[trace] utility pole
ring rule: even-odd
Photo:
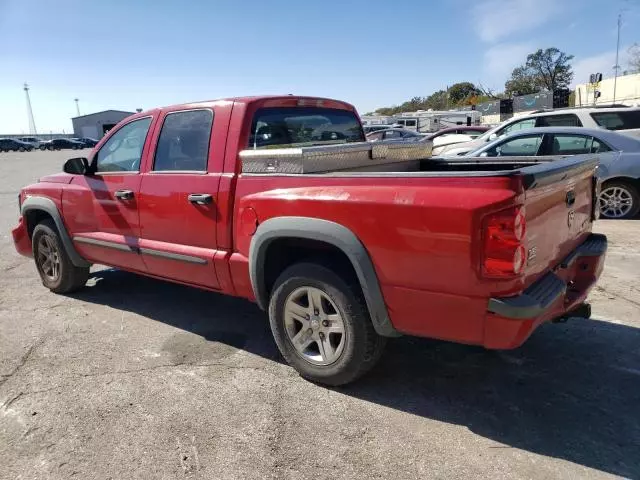
[[[616,98],[616,93],[617,81],[618,73],[620,68],[619,61],[620,34],[621,26],[621,15],[619,13],[617,23],[617,37],[616,58],[614,67],[615,73],[614,79],[613,96],[613,104],[615,104]]]
[[[29,90],[29,86],[25,81],[23,90],[24,89],[26,97],[27,109],[28,118],[29,126],[29,133],[32,135],[36,135],[37,133],[33,114],[30,99]]]
[[[79,99],[77,98],[75,98],[74,101],[76,105],[77,116],[80,117],[81,115],[79,107]]]

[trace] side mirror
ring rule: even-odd
[[[86,175],[89,171],[89,166],[88,159],[83,157],[76,158],[72,158],[68,160],[64,163],[63,170],[64,173],[79,175]]]
[[[489,136],[488,141],[492,141],[496,139],[497,137],[498,139],[498,135],[495,133],[493,133]]]

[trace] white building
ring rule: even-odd
[[[603,79],[597,89],[601,92],[601,96],[595,100],[595,104],[622,104],[630,106],[640,106],[640,73],[622,75],[617,78],[615,98],[614,100],[614,78]],[[581,84],[576,86],[575,97],[575,106],[586,106],[594,104],[594,90],[590,84]]]

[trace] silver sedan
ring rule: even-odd
[[[558,157],[581,154],[597,154],[599,158],[598,172],[603,183],[599,200],[602,217],[610,218],[634,218],[640,211],[640,140],[608,130],[577,127],[543,127],[532,129],[528,129],[499,138],[461,157],[446,158],[463,160],[470,157],[541,156],[549,156]]]

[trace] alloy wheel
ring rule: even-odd
[[[51,281],[55,281],[59,278],[61,265],[60,254],[54,240],[48,235],[43,235],[38,239],[37,260],[43,274]]]
[[[336,362],[340,357],[344,349],[347,334],[342,316],[335,304],[324,291],[314,287],[300,287],[292,292],[286,299],[284,309],[284,324],[288,339],[294,347],[297,354],[310,363],[316,365],[325,366]]]
[[[621,218],[626,216],[630,212],[633,207],[633,197],[630,191],[620,186],[612,186],[602,190],[599,199],[599,205],[601,213],[604,217],[611,218]]]

